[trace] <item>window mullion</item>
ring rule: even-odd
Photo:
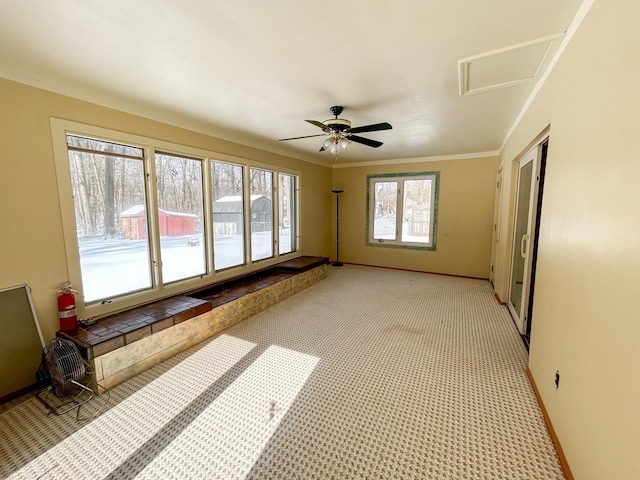
[[[300,213],[301,209],[301,200],[300,202],[301,194],[301,180],[300,176],[296,176],[295,180],[295,217],[296,221],[295,226],[295,242],[294,251],[298,251],[300,247],[300,234],[302,227],[302,221]]]
[[[272,212],[271,216],[272,222],[272,230],[273,256],[278,257],[280,253],[279,243],[280,207],[279,209],[280,203],[280,175],[278,171],[271,172],[273,176],[272,187],[272,199],[271,206]]]
[[[244,239],[245,261],[246,265],[251,265],[253,263],[252,259],[251,236],[251,220],[252,222],[251,214],[251,190],[250,167],[247,165],[243,165],[243,211],[244,233],[245,231]]]
[[[404,183],[401,179],[397,179],[398,188],[397,192],[396,203],[396,237],[394,241],[398,243],[402,243],[402,228],[403,210],[404,188]]]
[[[206,254],[206,276],[210,276],[215,270],[215,266],[214,258],[215,254],[214,247],[213,197],[213,191],[211,182],[212,174],[212,158],[207,158],[202,161],[202,183],[204,203],[203,208],[203,220],[204,246]]]
[[[370,178],[368,185],[368,215],[369,223],[368,221],[369,228],[367,233],[367,237],[369,242],[370,243],[374,242],[374,232],[376,203],[375,202],[375,191],[376,183],[374,178]]]
[[[149,243],[152,280],[152,288],[156,290],[160,290],[163,284],[162,279],[162,261],[159,228],[158,205],[155,160],[155,148],[146,148],[145,162],[146,186],[147,190],[146,199],[146,207],[148,227]]]

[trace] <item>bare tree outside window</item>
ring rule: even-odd
[[[403,198],[403,210],[404,214],[402,232],[402,242],[428,243],[430,236],[431,189],[432,180],[428,179],[420,179],[418,180],[408,180],[404,181]]]
[[[374,239],[381,239],[394,240],[397,235],[396,220],[397,200],[398,186],[397,182],[377,182],[375,185],[375,207],[374,230]]]
[[[84,298],[84,302],[91,302],[148,288],[152,285],[149,257],[148,226],[145,205],[146,200],[144,180],[144,153],[142,148],[124,145],[71,135],[67,135],[68,154],[76,224]],[[129,247],[114,257],[114,251],[124,238],[131,240]]]
[[[197,158],[188,153],[180,154],[180,145],[171,146],[171,153],[155,148],[153,139],[124,134],[122,142],[103,139],[60,131],[66,140],[65,156],[55,155],[60,186],[70,179],[71,194],[60,195],[65,232],[75,231],[75,240],[65,242],[70,277],[82,293],[81,304],[95,306],[102,313],[121,308],[122,301],[129,303],[163,297],[176,291],[172,283],[181,282],[178,289],[201,286],[203,279],[225,269],[249,267],[251,263],[295,252],[298,244],[297,215],[298,175],[250,166],[250,162],[235,164],[205,156]],[[119,138],[119,132],[107,132],[103,138]],[[250,260],[246,252],[250,248],[252,253]],[[211,218],[204,218],[210,208]]]
[[[203,207],[204,201],[202,187],[202,161],[170,154],[155,153],[156,184],[158,203],[158,226],[160,238],[163,283],[168,283],[205,274],[206,270],[205,243],[203,233]]]
[[[427,249],[435,250],[435,234],[437,226],[436,220],[439,178],[439,172],[427,172],[425,173],[388,174],[373,174],[368,176],[369,207],[368,216],[369,221],[368,244],[374,246],[384,246]]]

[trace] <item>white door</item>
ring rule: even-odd
[[[540,166],[540,156],[541,146],[539,145],[521,158],[519,164],[514,222],[514,232],[508,307],[522,335],[527,335],[528,314],[531,280],[533,235],[535,230],[535,226]]]
[[[497,267],[497,255],[499,240],[499,229],[501,214],[502,190],[502,167],[498,171],[496,178],[496,187],[494,205],[494,216],[492,240],[491,266],[490,273],[490,281],[494,287],[495,274]]]

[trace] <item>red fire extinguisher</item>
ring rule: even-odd
[[[69,331],[77,328],[77,313],[76,309],[75,296],[78,292],[72,289],[70,284],[62,287],[58,292],[60,294],[57,298],[58,308],[58,313],[61,331]]]

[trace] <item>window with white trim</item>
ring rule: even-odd
[[[75,226],[85,302],[92,302],[151,288],[152,284],[152,268],[150,260],[149,225],[146,206],[145,171],[145,153],[143,148],[67,134],[66,138],[75,216]]]
[[[258,168],[251,167],[250,170],[250,187],[251,243],[252,261],[262,260],[273,256],[274,252],[273,231],[273,204],[272,200],[273,176],[273,172]]]
[[[299,174],[251,161],[152,139],[56,119],[51,120],[69,275],[69,279],[81,293],[77,303],[81,312],[88,311],[87,315],[102,314],[183,292],[268,266],[296,254],[299,242],[298,222]]]
[[[204,210],[202,160],[174,154],[163,153],[156,151],[155,156],[156,187],[158,206],[156,210],[162,262],[162,280],[163,284],[200,276],[207,273],[204,236]]]
[[[296,176],[284,173],[279,173],[279,234],[279,252],[281,255],[290,253],[296,250],[296,234],[297,230],[296,211]]]
[[[415,173],[373,174],[367,176],[367,233],[367,243],[371,246],[380,246],[435,250],[436,246],[438,192],[439,188],[439,172],[423,172]]]
[[[214,247],[215,254],[214,259],[215,270],[217,271],[245,264],[244,208],[244,197],[243,166],[235,164],[212,160],[211,165],[213,211]]]

